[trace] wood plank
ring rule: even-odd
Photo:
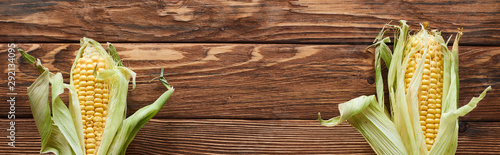
[[[127,154],[354,154],[375,154],[361,135],[346,122],[336,127],[327,127],[321,126],[314,120],[243,120],[209,119],[196,120],[188,119],[153,119],[140,130],[137,136],[128,148]],[[500,126],[500,122],[461,122],[458,145],[457,154],[500,154],[500,149]],[[4,154],[37,154],[40,147],[40,139],[34,121],[30,119],[16,119],[16,148],[11,148],[6,145],[8,140],[4,137],[8,134],[6,130],[0,130],[0,135],[4,135],[0,139],[0,151]],[[5,129],[9,127],[7,119],[0,119],[0,128]]]
[[[465,34],[461,43],[473,45],[500,45],[500,28],[499,3],[495,0],[461,1],[438,1],[428,2],[420,0],[402,1],[343,0],[334,1],[314,0],[269,0],[265,1],[257,0],[220,0],[216,1],[210,0],[187,1],[183,0],[145,1],[132,0],[126,1],[87,1],[83,3],[65,0],[27,1],[8,0],[1,2],[3,7],[0,11],[0,24],[2,28],[0,32],[0,42],[77,42],[83,35],[100,41],[121,42],[258,42],[285,43],[343,43],[358,44],[371,42],[385,23],[391,21],[407,20],[415,29],[419,29],[418,23],[431,22],[431,27],[441,29],[446,36],[455,34],[457,28],[463,27]]]
[[[137,88],[129,93],[128,104],[129,114],[154,101],[167,89],[158,82],[147,83],[159,74],[161,68],[166,68],[166,76],[170,83],[176,88],[176,92],[157,116],[157,118],[230,118],[253,119],[292,119],[315,120],[318,112],[322,112],[326,118],[338,115],[337,104],[347,101],[358,96],[375,94],[373,59],[373,55],[364,51],[366,45],[304,45],[290,44],[286,45],[274,44],[115,44],[124,63],[138,74]],[[464,105],[473,97],[477,96],[490,84],[493,88],[475,110],[462,119],[470,121],[500,121],[500,106],[497,102],[500,98],[499,86],[500,82],[500,47],[462,46],[460,56],[460,105]],[[79,44],[22,44],[21,47],[42,60],[44,64],[54,72],[61,72],[68,83],[69,71]],[[16,100],[16,113],[18,117],[25,118],[31,117],[26,90],[39,74],[17,54],[16,87],[18,94]],[[7,45],[3,43],[0,47],[0,66],[7,66]],[[0,74],[1,79],[0,97],[6,98],[7,85],[6,74]],[[6,114],[9,110],[9,104],[0,104],[0,113]],[[3,72],[8,72],[4,67]],[[63,99],[67,100],[66,94]]]

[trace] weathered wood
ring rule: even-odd
[[[153,119],[141,129],[134,140],[128,148],[127,154],[253,154],[350,154],[354,153],[369,154],[375,154],[361,135],[346,122],[336,127],[328,127],[320,126],[316,120],[262,120],[206,119],[199,120],[187,119]],[[500,126],[500,122],[461,122],[457,154],[500,154],[500,147]],[[3,154],[37,154],[40,147],[40,139],[33,119],[16,119],[16,148],[10,148],[5,145],[0,145]],[[9,141],[4,137],[8,134],[6,130],[0,130],[0,135],[5,138],[0,138],[0,144],[5,144]],[[0,119],[0,128],[7,129],[9,123],[7,119]]]
[[[0,11],[0,24],[2,28],[0,32],[0,42],[76,42],[83,36],[91,37],[100,41],[121,42],[247,42],[296,43],[335,43],[365,44],[372,41],[384,24],[392,20],[394,25],[401,19],[407,20],[416,30],[420,27],[417,23],[430,22],[432,28],[437,28],[444,31],[445,36],[455,34],[457,28],[463,27],[465,34],[461,43],[473,45],[500,45],[500,28],[499,3],[495,0],[461,1],[438,1],[428,2],[420,0],[401,1],[343,0],[334,1],[316,0],[248,0],[244,1],[226,0],[205,0],[189,1],[185,0],[113,1],[87,1],[83,2],[62,0],[34,1],[26,1],[8,0],[1,3],[3,7]]]
[[[307,120],[316,119],[317,112],[322,112],[326,118],[338,115],[337,104],[347,101],[358,96],[375,94],[373,59],[373,55],[364,51],[365,45],[312,45],[248,44],[114,44],[125,65],[137,72],[137,88],[129,93],[128,104],[129,114],[154,101],[167,89],[157,81],[151,83],[147,82],[160,74],[160,68],[166,68],[166,77],[177,90],[156,118],[231,118],[254,119],[302,119]],[[478,96],[485,87],[492,84],[493,88],[475,110],[462,119],[470,121],[500,121],[500,104],[496,104],[500,97],[500,92],[497,88],[500,83],[500,47],[474,47],[462,46],[460,57],[460,104],[464,105],[473,97]],[[80,44],[20,44],[19,46],[42,60],[44,65],[54,72],[62,72],[65,82],[69,82],[69,70]],[[16,115],[24,119],[32,117],[25,89],[39,76],[36,70],[20,58],[17,52],[16,87],[18,94],[16,100]],[[0,46],[0,66],[7,66],[7,45]],[[6,73],[2,75],[0,90],[7,91]],[[9,104],[0,104],[0,113],[6,114],[9,110]],[[6,93],[0,93],[0,97],[7,98]],[[63,100],[67,100],[67,95],[63,95]],[[3,68],[4,73],[8,70]]]

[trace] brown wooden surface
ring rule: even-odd
[[[21,1],[3,1],[0,19],[3,28],[0,32],[0,42],[60,42],[77,41],[84,36],[96,39],[100,41],[119,42],[261,42],[288,43],[326,43],[330,44],[349,43],[370,43],[384,24],[390,21],[407,20],[414,26],[421,22],[427,21],[431,23],[431,27],[442,29],[447,36],[456,33],[456,28],[463,27],[466,34],[461,43],[477,45],[500,45],[500,25],[499,4],[497,0],[459,1],[438,1],[428,2],[420,0],[399,1],[365,0],[354,0],[350,1],[340,0],[333,1],[325,0],[194,0],[187,1],[177,0],[151,0],[145,1],[131,0],[127,2],[116,0],[103,2],[95,0],[80,2],[75,2],[63,0],[49,0],[41,2]]]
[[[128,95],[128,115],[154,101],[166,89],[158,82],[147,83],[159,74],[161,68],[165,68],[167,79],[177,90],[163,108],[139,133],[128,149],[127,154],[375,154],[370,147],[356,130],[345,123],[337,127],[322,127],[315,120],[319,111],[326,118],[338,116],[338,104],[361,95],[375,94],[373,55],[364,51],[376,36],[384,24],[390,21],[395,25],[399,19],[406,19],[412,27],[412,32],[419,29],[418,23],[431,22],[431,28],[441,29],[445,38],[455,34],[458,27],[464,27],[464,35],[460,41],[460,105],[464,105],[490,84],[493,88],[475,110],[460,119],[460,133],[457,154],[500,154],[500,45],[500,3],[494,0],[425,2],[420,0],[399,1],[341,0],[214,0],[100,1],[47,0],[42,2],[30,0],[0,0],[0,97],[0,154],[38,154],[40,147],[40,139],[33,121],[25,90],[39,74],[17,54],[16,65],[16,148],[7,147],[8,110],[7,96],[7,43],[14,43],[43,61],[44,65],[54,72],[61,72],[68,83],[69,70],[79,46],[78,41],[81,37],[90,37],[103,43],[113,42],[125,65],[137,73],[137,88]]]
[[[346,122],[336,127],[325,127],[320,125],[314,120],[245,120],[223,119],[151,119],[140,132],[128,148],[127,154],[234,154],[238,153],[245,154],[361,154],[375,154],[361,135]],[[500,147],[499,140],[500,122],[462,122],[460,126],[457,154],[498,154]],[[19,142],[17,148],[9,148],[1,145],[2,154],[38,154],[40,142],[33,119],[17,119],[16,124],[23,127],[18,129],[16,138]],[[8,128],[7,121],[1,119],[0,128]],[[1,137],[0,143],[7,143],[7,138]]]
[[[161,68],[166,68],[166,77],[177,90],[165,107],[156,117],[161,118],[227,118],[250,119],[316,119],[316,112],[324,112],[325,116],[332,117],[338,114],[337,104],[347,101],[356,96],[375,94],[375,89],[372,53],[364,52],[365,45],[321,45],[271,44],[139,44],[115,44],[124,64],[138,73],[136,90],[129,92],[129,110],[133,112],[146,105],[154,102],[166,88],[158,82],[148,82],[159,74]],[[461,82],[460,101],[461,105],[468,103],[472,97],[478,96],[486,86],[500,87],[500,53],[500,47],[463,46],[460,52],[460,76]],[[68,68],[70,68],[80,44],[24,44],[20,46],[31,54],[42,59],[44,64],[54,72],[62,72],[67,82],[69,78]],[[19,60],[16,84],[19,91],[16,108],[17,116],[24,118],[32,117],[25,89],[40,75],[37,71],[23,60]],[[474,111],[462,119],[469,121],[500,121],[500,104],[493,104],[500,99],[500,91],[494,88]],[[8,113],[9,104],[0,104],[0,113]],[[7,90],[7,85],[0,85],[0,90]],[[0,66],[6,66],[7,61],[0,62]],[[8,59],[4,53],[0,59]],[[7,45],[2,45],[3,49],[7,49]],[[143,54],[137,54],[139,50]]]

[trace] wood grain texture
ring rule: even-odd
[[[0,32],[0,42],[76,42],[83,36],[91,37],[99,41],[124,42],[213,42],[223,43],[232,42],[295,43],[361,44],[371,42],[385,23],[391,21],[407,20],[416,29],[420,28],[418,23],[431,22],[431,27],[441,29],[447,37],[455,33],[457,28],[463,27],[465,34],[462,43],[472,45],[500,45],[500,3],[495,0],[459,1],[438,1],[428,2],[420,0],[401,1],[343,0],[328,1],[322,0],[215,0],[152,0],[142,1],[134,0],[92,1],[49,0],[41,2],[32,0],[5,0],[0,3],[0,24],[2,28]]]
[[[190,119],[152,119],[139,132],[128,148],[127,154],[248,154],[374,154],[369,145],[359,133],[346,122],[336,127],[328,127],[320,126],[316,120],[263,120],[207,119],[198,120]],[[500,134],[500,122],[461,122],[458,144],[457,154],[500,154]],[[9,148],[4,145],[0,145],[3,154],[38,154],[40,146],[40,139],[33,119],[16,119],[16,148]],[[9,127],[7,119],[0,119],[0,128],[4,129]],[[9,140],[2,136],[0,143],[5,144]],[[0,135],[8,135],[7,130],[0,130]]]
[[[129,93],[128,104],[129,114],[154,101],[167,89],[158,82],[147,83],[159,74],[161,68],[166,68],[166,77],[177,90],[156,118],[176,118],[180,119],[193,118],[260,119],[290,119],[315,120],[318,112],[322,112],[325,118],[338,115],[337,104],[345,102],[358,96],[375,94],[373,59],[372,54],[364,51],[366,45],[307,45],[285,44],[152,44],[114,44],[125,65],[137,73],[137,88]],[[460,106],[468,103],[471,98],[477,96],[489,85],[494,87],[474,111],[461,119],[468,121],[500,121],[500,106],[498,102],[500,98],[500,47],[462,46],[460,54]],[[24,49],[34,56],[42,59],[44,65],[54,72],[62,72],[65,82],[69,82],[69,70],[80,44],[18,44]],[[20,58],[18,53],[16,80],[18,95],[16,99],[16,115],[21,118],[32,118],[25,89],[39,76],[36,70]],[[0,46],[0,60],[6,60],[7,45]],[[7,104],[0,104],[0,113],[7,113],[9,109]],[[6,83],[6,74],[1,74],[1,83]],[[7,91],[6,84],[0,85],[0,91]],[[7,61],[0,61],[0,66],[6,66]],[[7,98],[6,93],[0,93],[0,97]],[[67,100],[67,95],[63,95],[63,100]],[[7,73],[4,67],[3,73]]]

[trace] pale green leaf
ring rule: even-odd
[[[477,106],[478,102],[482,100],[486,96],[487,91],[491,90],[491,86],[489,86],[481,93],[479,97],[475,97],[467,104],[455,110],[451,110],[447,112],[442,114],[439,131],[435,142],[430,152],[431,155],[441,155],[454,154],[457,147],[456,142],[458,138],[458,117],[463,116],[470,112]],[[449,99],[450,98],[456,98],[450,95]],[[454,92],[452,92],[449,94],[457,94]]]
[[[19,48],[18,49],[18,50],[21,54],[24,60],[33,65],[36,63],[36,58],[28,54],[23,50]]]
[[[341,115],[325,121],[321,119],[320,114],[318,114],[318,119],[319,121],[322,125],[332,127],[330,126],[335,126],[347,120],[353,116],[363,111],[370,104],[369,100],[371,96],[370,97],[366,96],[360,96],[349,101],[338,105],[339,110]]]
[[[108,107],[109,111],[106,119],[106,123],[103,135],[104,135],[98,150],[97,155],[103,155],[107,153],[109,149],[118,130],[126,116],[126,111],[128,87],[129,80],[131,76],[127,69],[126,71],[121,67],[116,68],[118,69],[106,70],[99,73],[97,78],[102,79],[109,81],[110,93],[111,98]]]
[[[108,154],[125,154],[126,149],[140,129],[153,117],[157,114],[175,90],[171,87],[163,76],[163,69],[161,69],[161,75],[158,77],[160,82],[164,84],[168,90],[162,95],[152,104],[147,106],[140,109],[131,116],[124,121],[119,129],[117,134],[114,138],[113,143],[109,150]],[[129,72],[130,76],[135,76],[135,73],[130,70],[124,70]]]
[[[42,73],[28,89],[27,93],[29,98],[30,104],[35,122],[41,138],[41,146],[40,153],[47,153],[52,152],[58,155],[68,155],[75,154],[71,147],[66,138],[55,124],[53,124],[53,120],[51,116],[51,112],[49,102],[49,92],[50,74],[49,70],[39,64],[39,61],[36,63],[42,67],[36,67],[43,69]]]
[[[453,45],[452,52],[451,52],[453,57],[452,58],[454,61],[456,65],[453,66],[454,72],[455,70],[454,74],[456,74],[456,77],[459,77],[459,57],[458,53],[459,47],[459,40],[462,35],[461,29],[459,29],[459,31],[456,37]],[[456,82],[456,91],[459,92],[459,88],[460,84],[458,79]],[[459,100],[459,96],[458,93],[456,97],[458,101]],[[457,105],[458,107],[458,103],[457,101]]]
[[[458,109],[457,109],[455,113],[459,116],[463,116],[467,114],[475,108],[479,102],[480,101],[486,96],[486,92],[490,90],[491,90],[491,86],[489,86],[481,93],[479,97],[473,97],[469,103],[463,106]]]
[[[117,62],[118,67],[119,66],[123,66],[123,65],[115,48],[112,44],[108,42],[107,45],[108,43],[108,48],[110,56],[112,57],[115,62]]]
[[[71,148],[70,144],[69,144],[64,136],[56,125],[54,123],[51,128],[51,133],[48,141],[45,146],[41,149],[40,153],[51,153],[51,152],[57,155],[75,155],[75,153]]]
[[[124,155],[127,148],[141,128],[152,118],[157,114],[175,90],[171,88],[163,94],[152,104],[144,107],[140,109],[128,118],[123,121],[122,125],[119,129],[117,134],[114,139],[111,147],[108,154],[116,153],[122,155]]]
[[[52,85],[52,106],[53,118],[54,124],[58,127],[60,131],[64,136],[73,150],[77,155],[83,155],[83,153],[81,141],[78,135],[72,118],[72,114],[63,102],[58,96],[64,92],[64,86],[62,77],[62,73],[58,73],[51,77],[50,81]]]
[[[117,68],[118,68],[127,79],[130,79],[131,77],[132,81],[132,89],[130,90],[134,90],[136,86],[136,73],[130,69],[129,69],[125,67],[118,66]]]
[[[84,142],[83,129],[82,118],[80,106],[78,96],[75,88],[73,85],[69,85],[65,84],[65,86],[69,91],[69,107],[68,107],[72,117],[73,123],[75,127],[77,136],[80,142],[80,144],[85,144]],[[85,146],[83,145],[81,145],[81,150],[85,150]]]
[[[394,124],[383,111],[377,102],[374,95],[369,96],[362,96],[351,100],[345,103],[339,104],[340,116],[325,121],[319,116],[319,121],[322,125],[329,126],[335,126],[346,120],[364,136],[374,151],[378,154],[386,154],[403,155],[407,154],[406,150]]]
[[[392,60],[392,55],[391,51],[392,52],[389,47],[386,43],[390,43],[390,39],[388,37],[385,39],[383,40],[388,40],[388,42],[381,42],[380,47],[381,57],[384,61],[385,63],[387,68],[389,68],[390,64]]]
[[[375,70],[376,74],[375,78],[378,102],[380,106],[389,117],[389,113],[385,107],[384,96],[384,92],[383,88],[384,88],[383,82],[381,62],[381,57],[385,62],[386,66],[389,67],[390,62],[392,58],[392,56],[391,52],[389,48],[385,43],[390,42],[390,38],[387,37],[382,40],[378,42],[371,46],[375,46]]]
[[[49,147],[46,145],[50,138],[52,127],[52,121],[49,102],[49,71],[45,70],[33,83],[33,84],[28,87],[27,92],[29,98],[30,106],[32,110],[33,117],[39,133],[41,138],[41,150],[44,150],[45,147]]]

